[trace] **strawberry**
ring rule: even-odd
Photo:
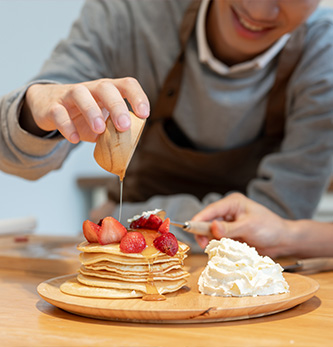
[[[157,231],[160,226],[163,222],[161,218],[156,215],[152,214],[148,217],[142,216],[139,218],[131,222],[130,227],[132,229],[138,229],[142,228],[146,229],[155,230]]]
[[[146,242],[144,237],[140,232],[132,231],[134,232],[129,232],[121,239],[120,246],[120,250],[125,253],[140,253],[144,250],[146,246]]]
[[[148,219],[143,216],[141,216],[141,217],[137,219],[132,221],[130,224],[130,229],[136,229],[143,228],[143,227],[147,220]]]
[[[147,220],[144,227],[145,227],[145,229],[155,230],[157,231],[162,223],[163,223],[162,219],[156,215],[152,214],[151,214]]]
[[[153,242],[155,248],[164,253],[165,253],[170,256],[174,256],[177,253],[178,249],[178,242],[176,238],[172,233],[168,232],[167,232],[156,238]]]
[[[166,218],[168,219],[165,219],[163,223],[160,226],[158,230],[158,232],[160,232],[162,234],[168,233],[170,228],[170,218]]]
[[[88,220],[85,220],[83,223],[83,233],[86,239],[89,243],[93,243],[98,242],[98,238],[97,235],[100,229],[100,226]]]
[[[97,233],[98,242],[102,245],[104,245],[112,243],[117,243],[126,235],[127,231],[127,230],[119,221],[112,217],[105,217],[100,223],[101,225],[99,230]]]

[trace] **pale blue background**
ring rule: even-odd
[[[0,0],[0,96],[22,85],[39,71],[42,64],[58,41],[67,36],[72,23],[78,15],[83,4],[83,0]],[[0,172],[0,219],[30,216],[35,216],[38,222],[37,233],[60,234],[74,235],[80,232],[82,222],[87,216],[87,209],[85,196],[76,185],[77,176],[102,175],[107,174],[104,170],[100,169],[93,159],[93,144],[81,144],[64,164],[61,170],[55,171],[35,182],[28,181]]]

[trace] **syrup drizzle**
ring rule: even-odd
[[[148,274],[146,284],[146,295],[142,296],[142,300],[147,301],[159,301],[166,300],[166,296],[159,294],[159,293],[154,282],[154,273],[151,269],[151,267],[154,263],[157,257],[156,250],[153,244],[153,242],[156,236],[156,232],[148,230],[142,230],[141,232],[145,238],[147,246],[142,252],[142,254],[145,258],[147,262],[148,266]]]
[[[156,258],[157,257],[152,255],[157,253],[153,243],[156,235],[156,231],[144,230],[141,231],[145,238],[147,246],[141,254],[146,258],[148,266],[148,275],[146,285],[146,290],[147,294],[142,297],[142,300],[147,301],[159,301],[166,300],[165,296],[160,294],[157,289],[154,282],[154,274],[151,270],[151,266],[152,266]],[[119,177],[120,187],[120,191],[119,212],[118,221],[121,222],[122,209],[123,201],[123,178]]]
[[[120,188],[120,195],[119,208],[119,212],[118,221],[121,222],[122,211],[123,199],[123,178],[122,180],[119,176]]]

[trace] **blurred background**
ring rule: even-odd
[[[82,143],[71,154],[60,170],[54,171],[37,181],[28,181],[0,172],[0,219],[17,218],[32,216],[36,217],[38,225],[36,231],[38,233],[74,235],[81,231],[82,221],[88,217],[88,211],[91,198],[89,192],[79,188],[76,182],[77,177],[107,175],[107,173],[98,166],[93,158],[93,144]],[[79,15],[84,0],[0,0],[0,45],[1,49],[0,60],[0,96],[24,84],[36,74],[58,41],[67,36],[72,23]]]
[[[93,158],[94,145],[85,143],[79,145],[77,149],[73,151],[60,170],[51,173],[37,181],[31,182],[0,172],[0,219],[19,218],[33,215],[37,220],[38,225],[36,230],[37,234],[77,235],[81,230],[82,221],[88,217],[88,212],[91,204],[96,205],[105,199],[104,191],[94,191],[94,194],[77,186],[77,177],[104,176],[108,174],[96,164]],[[0,45],[1,49],[0,60],[0,96],[24,84],[36,74],[53,48],[59,40],[66,37],[73,21],[77,18],[84,0],[0,0]],[[331,194],[326,194],[321,203],[316,218],[321,220],[332,216],[333,200]],[[333,0],[323,0],[321,4],[333,6]]]

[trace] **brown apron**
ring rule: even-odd
[[[246,188],[250,180],[256,177],[259,163],[265,155],[278,151],[284,134],[286,95],[287,84],[298,61],[301,56],[305,34],[305,24],[295,31],[280,54],[275,82],[268,96],[265,122],[260,136],[251,143],[240,147],[217,152],[211,152],[207,153],[194,149],[190,142],[173,121],[172,117],[179,93],[185,57],[186,46],[195,26],[200,0],[194,0],[190,5],[185,14],[180,29],[181,51],[173,67],[168,74],[128,169],[124,181],[124,201],[134,202],[145,201],[155,195],[166,195],[184,193],[191,194],[201,199],[210,192],[217,192],[223,195],[230,191],[238,191],[246,194]],[[109,196],[110,200],[119,201],[119,188],[118,184],[113,184]]]

